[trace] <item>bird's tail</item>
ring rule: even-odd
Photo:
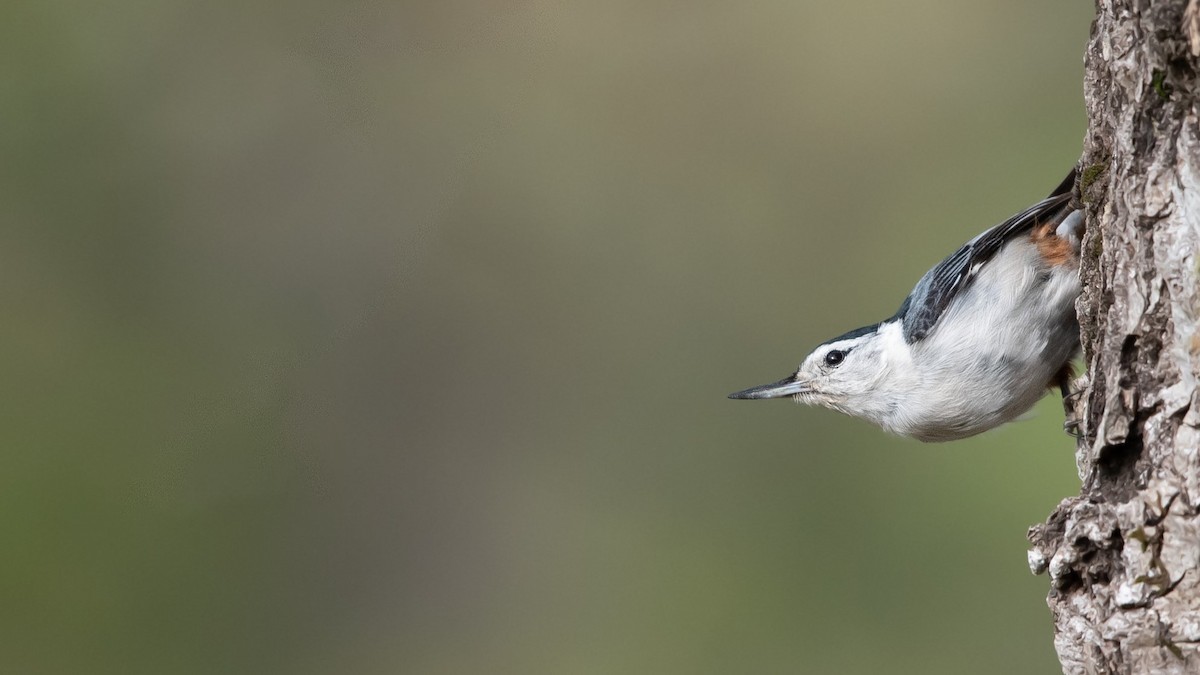
[[[1070,194],[1074,188],[1077,177],[1077,168],[1073,166],[1070,172],[1048,197],[1049,198]]]

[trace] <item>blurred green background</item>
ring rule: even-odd
[[[491,2],[41,0],[5,3],[0,15],[0,153],[3,415],[0,490],[2,671],[29,673],[1056,673],[1044,580],[1027,571],[1024,532],[1078,485],[1057,399],[1047,398],[1030,419],[968,441],[933,446],[891,437],[860,421],[783,402],[729,402],[727,392],[784,377],[818,341],[891,314],[920,274],[966,239],[1050,191],[1078,156],[1084,125],[1080,81],[1091,3],[935,0],[916,2]]]

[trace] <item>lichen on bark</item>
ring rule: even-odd
[[[1031,528],[1029,562],[1035,572],[1048,572],[1052,583],[1048,601],[1054,617],[1056,647],[1065,673],[1200,673],[1200,268],[1200,86],[1183,2],[1158,0],[1099,0],[1085,59],[1085,99],[1089,122],[1083,155],[1079,198],[1088,218],[1081,265],[1083,289],[1078,305],[1086,374],[1076,383],[1082,393],[1074,402],[1081,432],[1075,456],[1083,485],[1079,496],[1065,499],[1046,522]]]

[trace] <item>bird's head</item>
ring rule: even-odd
[[[855,330],[821,344],[805,358],[794,374],[780,381],[733,393],[728,397],[734,399],[761,399],[790,397],[799,402],[824,406],[854,415],[873,418],[873,412],[887,394],[883,391],[896,361],[897,339],[902,344],[897,324],[884,323]]]

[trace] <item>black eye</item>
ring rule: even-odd
[[[824,360],[826,365],[832,367],[839,365],[844,359],[847,353],[846,351],[838,350],[831,350],[825,355]]]

